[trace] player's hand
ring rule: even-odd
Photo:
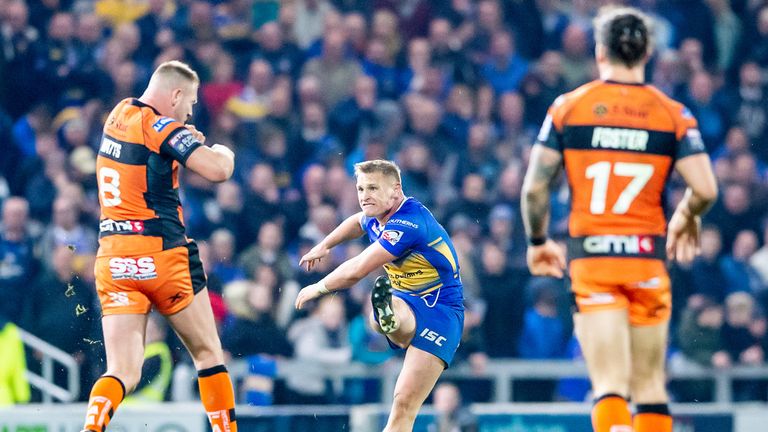
[[[303,288],[299,293],[296,299],[295,304],[295,309],[302,309],[304,305],[308,302],[317,298],[328,292],[326,291],[324,292],[321,285],[316,283]]]
[[[308,272],[318,263],[323,259],[327,257],[330,253],[330,249],[327,248],[321,243],[315,246],[300,259],[299,266],[305,267]]]
[[[203,144],[205,143],[206,138],[204,134],[202,132],[198,131],[194,125],[185,125],[185,126],[192,134],[196,140]]]
[[[669,222],[666,246],[666,252],[668,260],[675,260],[683,264],[690,263],[700,252],[700,238],[701,220],[699,216],[694,216],[686,215],[679,211],[675,211]]]
[[[566,265],[566,261],[565,252],[562,247],[549,238],[544,244],[537,246],[529,246],[527,250],[527,262],[529,270],[533,276],[550,276],[558,278],[563,278]]]

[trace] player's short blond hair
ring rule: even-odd
[[[394,178],[399,183],[401,183],[401,172],[396,163],[386,160],[371,160],[354,164],[354,172],[356,177],[361,173],[367,174],[374,173],[380,173],[386,176]]]
[[[168,79],[174,82],[181,80],[190,82],[199,86],[200,80],[198,74],[187,64],[177,60],[172,60],[161,63],[154,72],[152,78],[160,77]]]

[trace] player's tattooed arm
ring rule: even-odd
[[[550,215],[550,185],[557,176],[562,165],[562,154],[558,151],[538,144],[533,147],[522,189],[521,207],[527,238],[546,238]]]

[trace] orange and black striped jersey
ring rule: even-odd
[[[97,160],[97,176],[101,211],[99,256],[128,255],[156,252],[187,244],[180,200],[178,193],[178,164],[184,164],[191,153],[201,144],[183,124],[171,118],[162,116],[156,109],[136,99],[129,98],[121,101],[110,114],[105,124]]]
[[[571,209],[569,228],[571,237],[580,239],[595,236],[598,240],[583,243],[584,248],[598,250],[609,248],[616,253],[618,246],[608,244],[630,235],[642,239],[634,246],[659,256],[664,247],[658,248],[666,231],[663,196],[667,180],[676,160],[705,151],[696,122],[689,110],[651,85],[621,83],[609,81],[593,81],[559,97],[550,108],[537,140],[541,144],[561,152],[571,192]]]

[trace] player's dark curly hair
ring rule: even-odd
[[[609,59],[623,64],[628,67],[632,67],[643,61],[650,52],[650,48],[653,40],[652,35],[652,20],[642,12],[634,8],[624,7],[614,7],[608,6],[601,9],[594,21],[595,37],[596,42],[606,47]]]

